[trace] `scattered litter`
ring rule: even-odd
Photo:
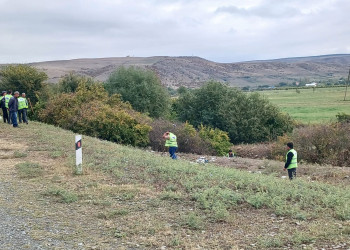
[[[196,162],[202,164],[209,163],[209,159],[208,161],[205,157],[201,157],[197,159]]]
[[[281,176],[282,180],[283,179],[287,178],[287,176]]]

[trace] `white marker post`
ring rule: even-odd
[[[76,135],[75,138],[76,157],[76,173],[78,174],[82,174],[82,136],[80,135]]]

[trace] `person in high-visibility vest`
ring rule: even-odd
[[[6,103],[5,96],[7,92],[6,91],[2,91],[2,94],[0,98],[0,106],[2,110],[3,115],[3,119],[4,123],[9,123],[9,119],[8,110],[5,103]]]
[[[294,146],[292,142],[288,142],[287,145],[287,149],[288,151],[286,155],[286,162],[284,167],[285,168],[283,169],[288,171],[289,179],[291,180],[295,178],[296,178],[296,168],[298,167],[297,160],[297,153],[295,149],[294,151]]]
[[[26,94],[24,93],[22,93],[22,96],[18,98],[18,111],[19,123],[22,123],[22,119],[24,124],[25,123],[28,124],[27,113],[28,106],[28,102],[26,98]]]
[[[177,140],[177,136],[169,131],[168,131],[163,134],[163,138],[166,139],[165,146],[165,147],[169,147],[169,153],[171,158],[173,159],[177,159],[177,155],[175,154],[178,147]]]
[[[5,106],[9,114],[9,108],[8,104],[10,100],[13,96],[12,95],[12,90],[9,90],[5,96]],[[8,123],[11,124],[12,124],[11,116],[9,115]]]

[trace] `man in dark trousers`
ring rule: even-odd
[[[27,116],[28,102],[26,98],[26,94],[24,93],[22,93],[22,96],[18,98],[18,112],[19,124],[20,122],[21,124],[23,119],[23,123],[24,123],[28,124]]]
[[[0,98],[0,106],[2,110],[3,116],[3,120],[5,124],[7,122],[10,123],[9,120],[8,111],[6,107],[6,101],[5,96],[7,92],[6,91],[2,91],[2,96]]]
[[[19,93],[17,90],[14,94],[14,96],[10,99],[8,104],[10,116],[11,122],[12,120],[13,127],[18,127],[17,119],[18,105],[18,101]]]
[[[293,149],[294,146],[292,142],[288,142],[287,145],[287,149],[288,151],[286,155],[286,162],[284,168],[284,170],[288,170],[289,179],[291,180],[295,178],[296,178],[296,168],[298,167],[297,164],[297,152]]]

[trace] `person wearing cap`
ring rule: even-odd
[[[23,119],[23,123],[24,123],[28,124],[27,116],[28,102],[26,98],[26,94],[24,93],[22,93],[22,96],[18,98],[18,112],[19,124],[20,122],[21,124]]]
[[[17,119],[18,105],[18,101],[19,93],[17,90],[14,94],[14,96],[10,99],[8,104],[10,116],[11,122],[12,120],[13,127],[18,127]]]
[[[4,123],[8,122],[9,124],[9,118],[8,111],[6,107],[6,103],[5,96],[7,92],[6,91],[2,91],[2,94],[0,98],[0,106],[2,110],[3,115],[3,119]]]
[[[294,146],[292,142],[288,142],[286,145],[288,151],[286,155],[286,162],[284,168],[284,170],[288,170],[289,179],[292,180],[295,178],[296,178],[296,168],[298,167],[297,162],[297,153],[295,149],[294,151]]]
[[[163,134],[163,138],[166,139],[165,146],[165,147],[169,147],[169,153],[171,158],[175,160],[177,159],[176,153],[177,147],[178,149],[177,139],[176,135],[172,133],[169,131],[168,131]]]

